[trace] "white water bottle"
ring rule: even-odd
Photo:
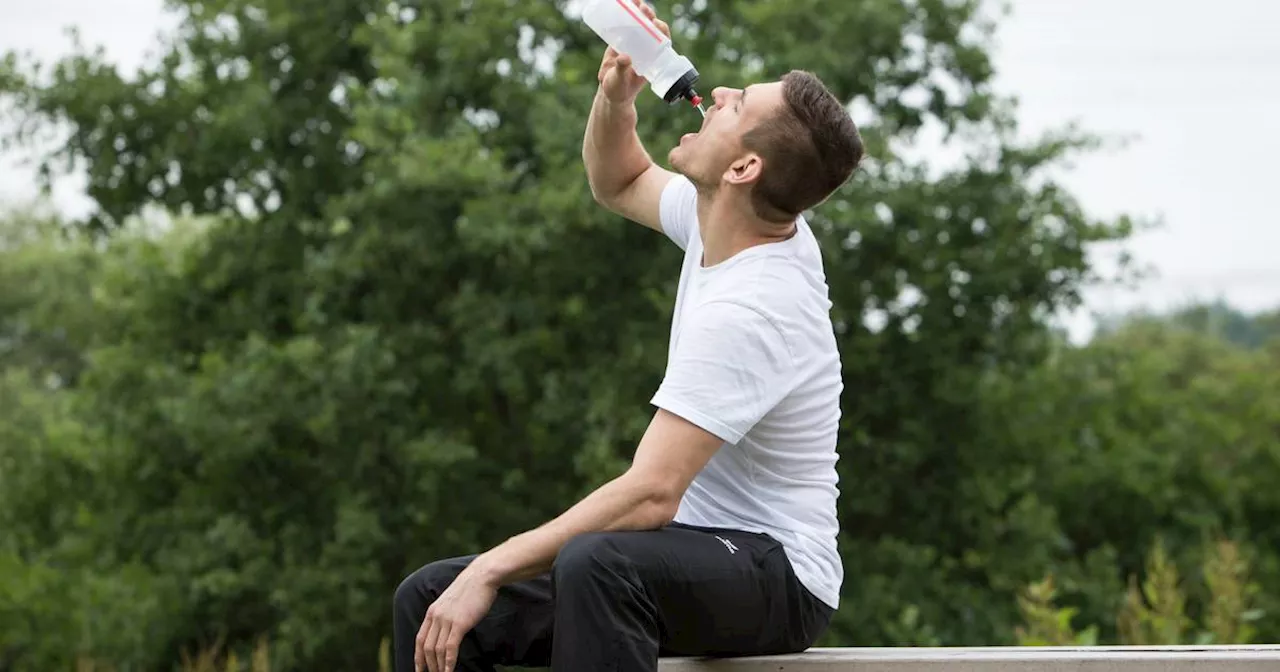
[[[583,15],[584,22],[610,46],[620,53],[628,55],[636,72],[647,79],[653,91],[667,103],[672,103],[681,98],[687,99],[695,106],[700,104],[701,98],[693,88],[699,74],[689,59],[675,52],[670,39],[630,0],[587,0]]]

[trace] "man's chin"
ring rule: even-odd
[[[676,162],[682,158],[687,158],[699,139],[700,132],[690,132],[682,135],[669,153],[669,159]]]
[[[680,171],[682,161],[684,157],[684,153],[681,146],[677,146],[670,149],[668,153],[668,164],[678,171]]]

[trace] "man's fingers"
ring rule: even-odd
[[[415,640],[414,647],[414,656],[415,672],[422,672],[425,668],[425,647],[426,635],[429,627],[430,617],[428,616],[424,621]]]
[[[458,627],[451,626],[440,629],[440,639],[435,641],[435,647],[436,649],[435,658],[441,672],[448,672],[452,665],[449,661],[452,655],[449,651],[449,642],[452,638],[453,631]]]
[[[643,14],[648,18],[665,34],[670,38],[670,32],[668,24],[660,19],[657,18],[656,13],[652,6],[647,3],[643,2],[641,4]]]
[[[617,56],[616,50],[611,46],[606,49],[601,61],[600,67],[598,71],[598,78],[602,78],[604,74],[613,64]]]
[[[632,62],[629,56],[622,54],[616,59],[614,64],[615,76],[619,82],[626,82],[631,80],[635,74],[632,68]]]
[[[639,1],[638,3],[642,9],[642,13],[651,20],[662,33],[670,38],[670,29],[668,24],[664,21],[657,18],[655,10],[647,2]]]
[[[615,63],[616,76],[621,79],[619,81],[627,82],[633,84],[643,81],[643,76],[633,69],[631,58],[624,54],[619,56]]]
[[[423,625],[419,649],[422,659],[421,667],[419,672],[438,672],[435,656],[435,643],[439,638],[442,622],[433,612],[434,606],[428,609],[427,615]]]
[[[445,672],[446,647],[451,627],[448,623],[442,623],[439,628],[432,645],[433,646],[431,659],[433,667],[431,672]]]
[[[461,628],[453,628],[450,633],[445,643],[445,659],[444,672],[453,672],[454,666],[456,664],[457,656],[464,633]]]

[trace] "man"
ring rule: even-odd
[[[848,179],[863,154],[861,140],[845,109],[814,76],[801,72],[741,90],[717,89],[700,132],[683,136],[668,158],[678,175],[654,165],[636,137],[634,100],[646,85],[625,58],[608,49],[599,71],[599,87],[587,125],[582,152],[592,193],[603,206],[670,237],[684,252],[665,377],[652,401],[658,409],[638,446],[631,468],[555,519],[479,555],[430,563],[403,581],[394,598],[395,669],[437,672],[494,670],[494,666],[550,666],[554,672],[654,671],[660,655],[734,656],[802,651],[824,632],[838,601],[843,572],[836,547],[836,441],[842,383],[820,250],[801,212],[819,204]],[[633,0],[652,19],[649,5]]]

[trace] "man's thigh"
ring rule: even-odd
[[[792,599],[795,593],[795,579],[781,544],[765,535],[675,525],[652,531],[597,533],[592,543],[612,545],[616,552],[607,557],[622,557],[635,571],[656,611],[661,655],[702,655],[721,656],[777,653],[795,649]]]

